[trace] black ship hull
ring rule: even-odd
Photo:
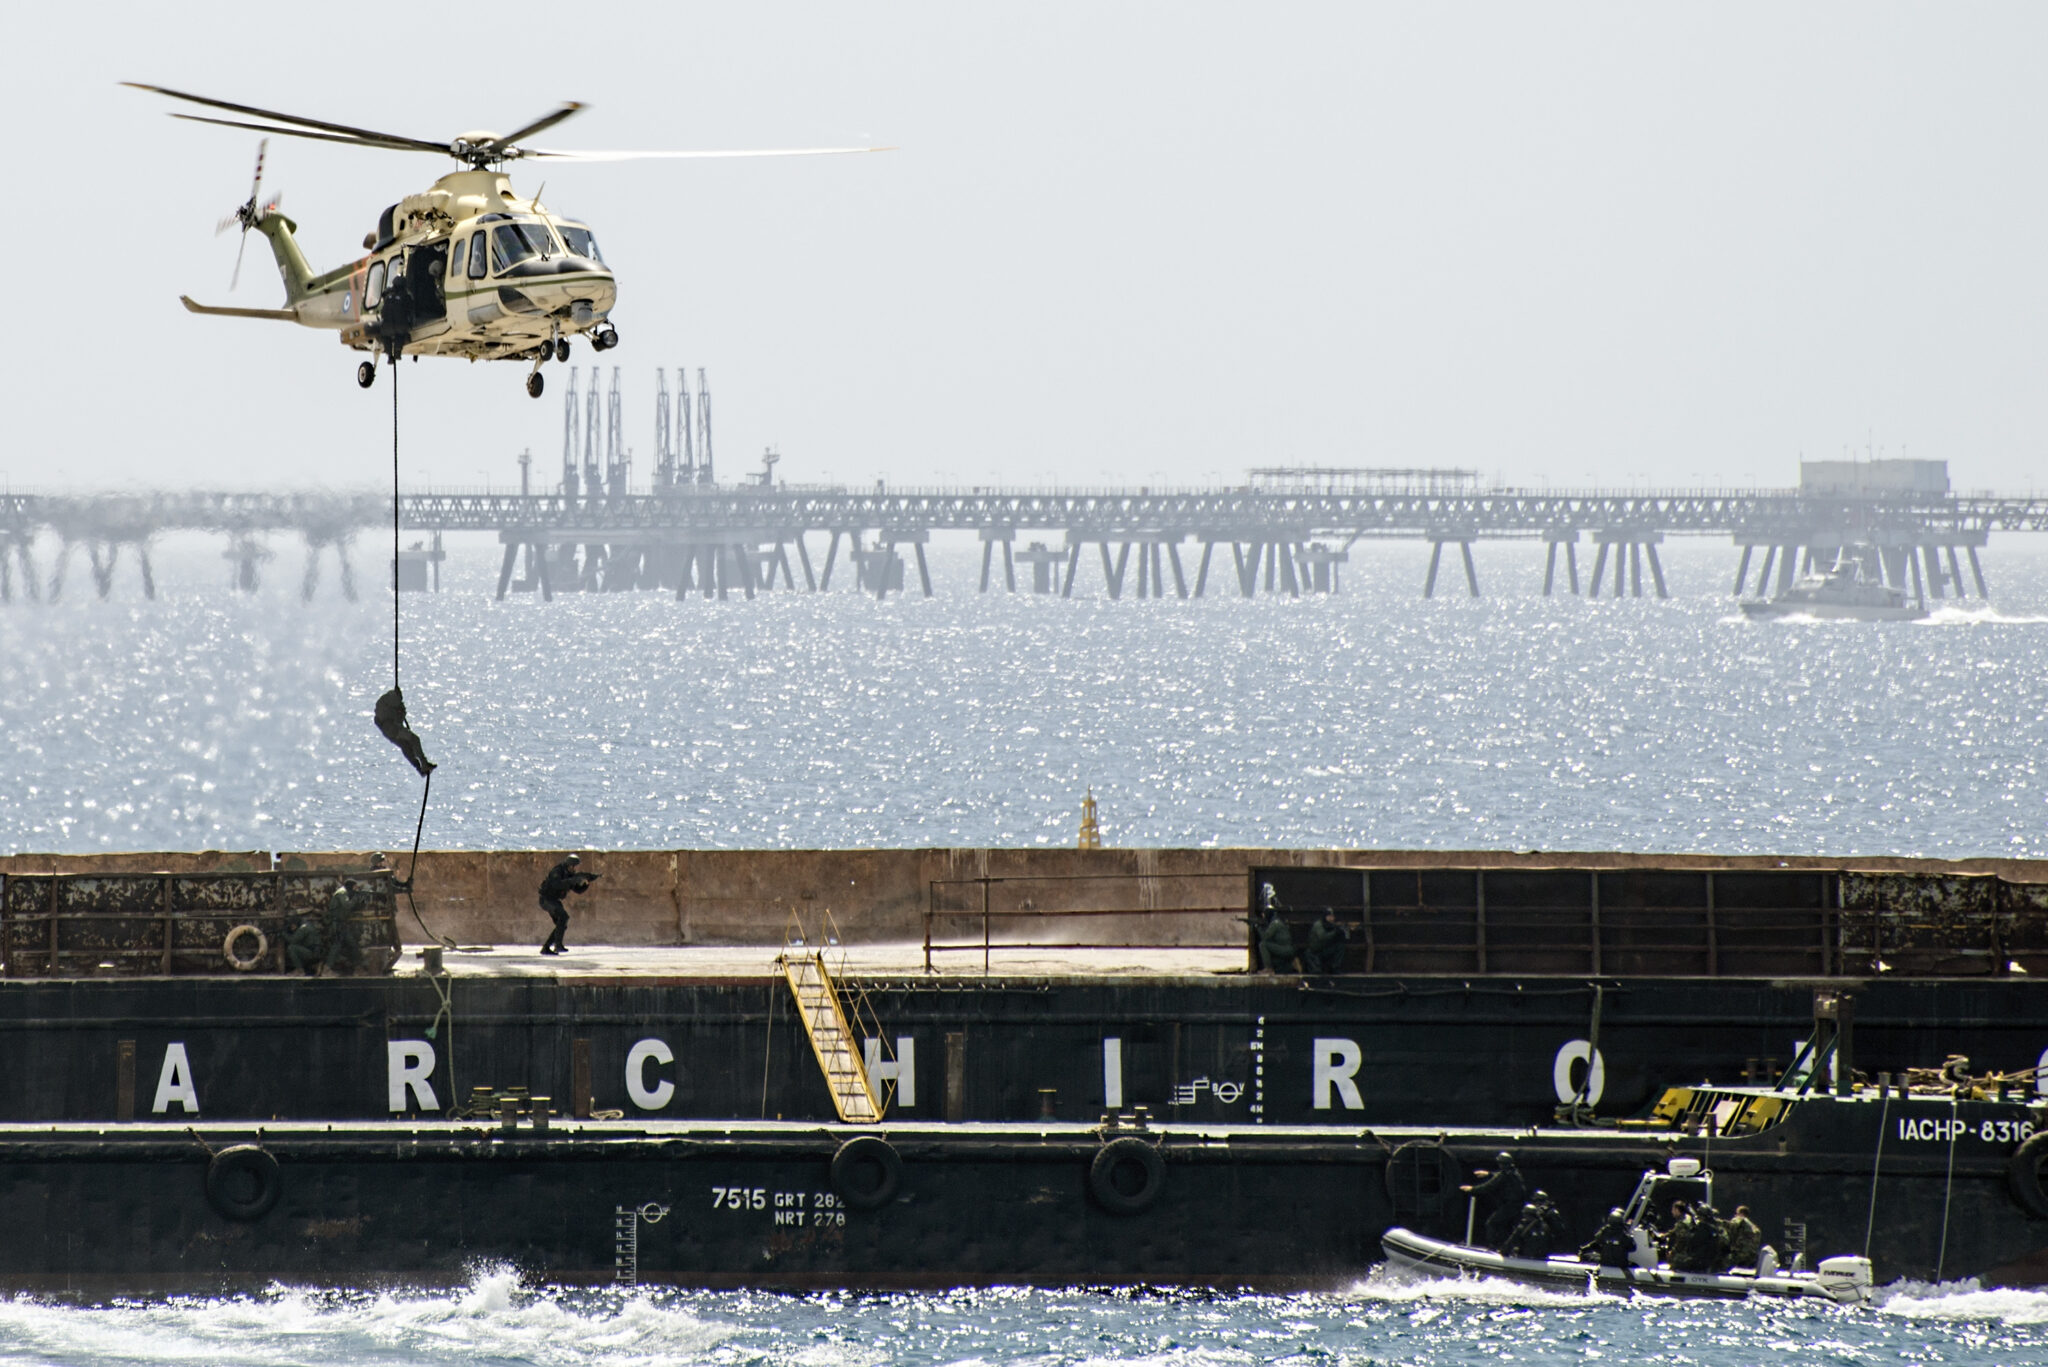
[[[1813,1028],[1815,984],[1802,980],[1371,977],[1328,979],[1237,976],[858,980],[873,1013],[892,1121],[1092,1121],[1104,1111],[1144,1106],[1163,1121],[1211,1124],[1526,1126],[1542,1124],[1575,1099],[1607,1118],[1638,1113],[1670,1085],[1775,1080]],[[710,980],[386,977],[0,982],[0,1122],[364,1120],[443,1115],[479,1086],[548,1095],[558,1112],[618,1110],[628,1119],[831,1120],[836,1112],[781,979]],[[2048,1042],[2048,987],[2012,978],[1829,981],[1856,1002],[1852,1070],[1872,1075],[1930,1068],[1963,1054],[1977,1075],[2035,1069]]]
[[[536,1282],[808,1287],[1109,1283],[1341,1286],[1366,1274],[1390,1225],[1458,1237],[1467,1215],[1453,1179],[1508,1147],[1531,1182],[1555,1194],[1573,1232],[1586,1231],[1651,1168],[1681,1153],[1711,1161],[1721,1202],[1748,1204],[1772,1242],[1820,1257],[1870,1248],[1880,1281],[1967,1277],[2024,1285],[2048,1279],[2048,1225],[2016,1205],[2010,1187],[2011,1142],[2031,1113],[2015,1105],[1874,1097],[1850,1099],[1809,1098],[1763,1134],[1712,1141],[1670,1133],[1177,1126],[1105,1133],[1077,1125],[839,1127],[784,1124],[557,1125],[544,1133],[436,1123],[347,1126],[23,1128],[0,1129],[0,1204],[12,1215],[10,1238],[0,1242],[0,1286],[82,1296],[235,1290],[275,1284],[432,1284],[465,1281],[482,1264],[509,1265]],[[1113,1145],[1153,1154],[1119,1179],[1102,1175]],[[849,1142],[889,1151],[865,1173],[840,1160]]]

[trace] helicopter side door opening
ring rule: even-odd
[[[422,323],[440,323],[444,326],[433,329],[433,333],[446,332],[446,300],[442,281],[448,249],[446,242],[431,242],[408,250],[406,274],[412,299],[416,327]]]

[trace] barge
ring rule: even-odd
[[[976,876],[926,888],[921,939],[835,933],[820,912],[734,945],[644,944],[548,959],[505,945],[406,945],[392,876],[365,867],[359,972],[307,979],[261,961],[250,936],[319,903],[341,871],[11,872],[1,890],[0,1208],[23,1235],[0,1246],[0,1285],[93,1295],[317,1281],[458,1281],[477,1260],[503,1260],[547,1281],[812,1286],[1049,1282],[1332,1285],[1362,1276],[1394,1226],[1445,1241],[1463,1232],[1458,1184],[1505,1148],[1587,1233],[1648,1166],[1697,1155],[1779,1240],[1826,1253],[1871,1249],[1878,1276],[2048,1283],[2040,1070],[2048,1042],[2048,896],[2026,870],[1689,860],[1422,862],[1312,866],[1244,861],[1233,874],[1150,874],[1154,892],[1050,897],[1046,879]],[[1305,934],[1326,913],[1347,931],[1335,972],[1261,971],[1250,926],[1272,907]]]

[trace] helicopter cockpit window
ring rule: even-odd
[[[479,232],[470,239],[473,249],[471,253],[467,270],[469,279],[480,279],[485,276],[487,267],[486,234]]]
[[[385,262],[379,261],[372,264],[369,269],[364,289],[363,307],[367,310],[376,308],[380,305],[384,290],[386,271]]]
[[[464,268],[464,255],[467,244],[467,239],[459,239],[454,244],[449,258],[448,271],[449,279],[460,277]]]
[[[536,256],[550,254],[555,248],[545,224],[528,222],[498,225],[491,230],[492,255],[491,264],[494,272],[501,272],[518,263]]]
[[[571,224],[558,224],[559,230],[569,252],[573,255],[601,263],[603,259],[599,251],[592,232],[587,227]]]

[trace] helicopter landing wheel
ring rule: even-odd
[[[554,346],[555,359],[559,362],[566,362],[570,355],[570,344],[567,338],[556,339]]]
[[[376,375],[376,368],[374,362],[365,361],[359,364],[356,376],[359,387],[366,389],[370,388],[374,383]]]
[[[537,370],[527,377],[525,388],[530,397],[538,398],[542,395],[544,388],[544,376]]]

